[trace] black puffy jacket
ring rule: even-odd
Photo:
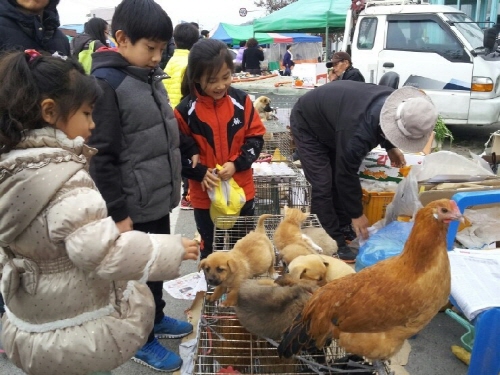
[[[45,51],[52,53],[57,51],[61,54],[68,56],[70,55],[70,47],[68,39],[58,28],[60,24],[59,17],[56,7],[60,0],[50,0],[42,16],[27,14],[22,12],[16,5],[16,0],[0,0],[0,50],[16,50],[35,49],[39,51]]]

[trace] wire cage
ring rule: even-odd
[[[284,207],[299,208],[304,212],[309,212],[310,208],[312,188],[303,175],[297,169],[293,169],[295,175],[287,176],[254,176],[254,182],[256,191],[255,198],[255,215],[268,214],[279,215],[284,214]]]
[[[260,155],[268,156],[266,155],[272,156],[272,161],[282,161],[285,159],[291,161],[294,148],[293,138],[289,128],[289,121],[292,103],[286,103],[291,107],[283,108],[275,108],[274,119],[263,121],[266,128],[266,134],[264,137],[264,145]]]
[[[338,345],[337,341],[333,340],[325,347],[312,353],[302,354],[289,359],[279,358],[277,351],[278,342],[249,333],[240,323],[233,309],[219,306],[219,301],[209,302],[205,300],[202,311],[200,322],[194,371],[194,375],[212,375],[228,373],[255,374],[269,375],[274,374],[322,374],[326,375],[337,374],[374,374],[385,375],[389,374],[384,364],[384,372],[377,372],[374,367],[362,358],[347,354],[343,348]],[[237,241],[250,231],[254,230],[258,220],[257,216],[250,217],[220,217],[215,220],[214,243],[214,251],[228,251],[232,249]],[[275,215],[265,219],[264,224],[268,236],[272,241],[275,229],[283,219],[283,215]],[[316,215],[310,214],[301,228],[314,227],[321,227]],[[281,273],[283,269],[277,260],[275,266],[276,273]],[[232,229],[218,229],[222,227],[227,228],[228,222]],[[208,294],[213,292],[209,289]]]

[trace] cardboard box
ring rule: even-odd
[[[430,185],[424,184],[419,184],[419,199],[423,206],[424,206],[432,201],[445,198],[451,199],[453,195],[460,192],[485,190],[491,190],[500,189],[500,178],[492,178],[477,182],[451,183],[446,183]]]
[[[397,168],[391,167],[391,163],[386,151],[381,148],[375,148],[366,156],[361,165],[358,173],[360,178],[372,180],[388,182],[390,181],[399,183],[404,177],[407,171],[405,168]],[[425,156],[422,152],[421,154],[404,154],[407,166],[418,165],[422,164]]]
[[[298,78],[302,83],[301,87],[313,87],[316,85],[326,84],[327,80],[327,69],[325,63],[303,63],[295,65],[292,71],[292,76]],[[295,87],[295,81],[294,84]]]

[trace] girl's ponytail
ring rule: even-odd
[[[0,154],[8,152],[22,140],[24,131],[30,129],[34,129],[37,124],[41,124],[41,113],[39,99],[40,95],[38,87],[34,79],[30,65],[36,65],[41,58],[40,56],[34,57],[22,52],[6,53],[0,60],[0,97]]]

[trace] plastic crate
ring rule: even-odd
[[[371,225],[384,218],[387,206],[391,203],[394,197],[395,192],[373,192],[362,189],[363,197],[362,199],[363,203],[363,212]]]

